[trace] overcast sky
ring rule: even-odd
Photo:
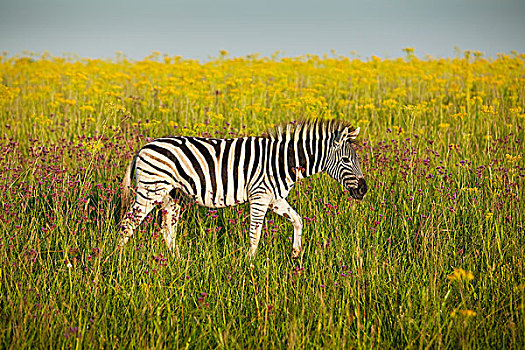
[[[327,0],[256,0],[141,0],[0,0],[0,51],[7,51],[11,55],[27,50],[38,52],[48,51],[55,55],[76,54],[82,57],[103,58],[113,57],[118,50],[133,59],[140,59],[155,50],[163,53],[204,60],[223,49],[229,51],[231,56],[242,56],[253,53],[269,55],[278,50],[289,56],[330,53],[331,49],[344,56],[355,52],[362,57],[394,57],[403,56],[403,47],[414,47],[418,56],[429,54],[436,57],[449,57],[455,54],[454,47],[482,51],[488,56],[512,51],[525,52],[525,0],[349,0],[345,1]]]

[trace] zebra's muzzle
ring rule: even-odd
[[[364,179],[365,178],[359,178],[357,187],[349,189],[349,192],[352,198],[360,200],[363,198],[366,193],[368,188]]]

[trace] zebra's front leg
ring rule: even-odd
[[[270,208],[272,210],[277,214],[284,217],[292,222],[294,229],[294,236],[293,243],[292,258],[298,258],[300,253],[301,247],[302,223],[302,219],[300,215],[293,209],[285,199],[277,199],[271,203]]]
[[[171,198],[168,194],[164,200],[162,210],[162,229],[163,236],[168,247],[172,255],[179,254],[178,247],[175,242],[176,236],[176,232],[178,221],[180,217],[180,211],[181,207],[178,203],[178,200]]]
[[[260,240],[264,219],[267,211],[270,200],[269,198],[260,197],[250,201],[250,248],[248,256],[251,262],[255,256],[257,249],[258,244]]]

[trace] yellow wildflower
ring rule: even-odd
[[[459,310],[459,313],[464,316],[470,317],[474,317],[478,314],[473,310],[466,309],[468,310]]]
[[[458,314],[462,315],[460,316],[470,317],[474,317],[478,314],[473,310],[467,309],[457,310],[459,309],[455,309],[450,313],[451,317],[455,317]]]
[[[471,281],[474,277],[474,275],[469,271],[467,271],[461,268],[454,268],[454,269],[453,273],[447,276],[448,279],[452,281],[459,281],[457,282],[464,281]]]
[[[79,106],[79,110],[89,112],[87,113],[91,113],[95,112],[95,108],[89,105],[85,105],[80,107]]]
[[[509,154],[506,154],[505,156],[506,160],[512,163],[521,160],[522,156],[523,155],[519,155],[513,156]]]

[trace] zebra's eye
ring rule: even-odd
[[[348,157],[342,157],[342,161],[346,163],[350,163],[350,158]]]

